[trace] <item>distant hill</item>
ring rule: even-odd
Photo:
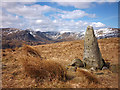
[[[39,31],[35,32],[27,29],[28,30],[23,30],[12,28],[3,28],[2,31],[2,47],[3,49],[7,48],[11,48],[20,47],[23,43],[31,45],[39,45],[48,43],[52,43],[55,42],[55,41],[47,37],[45,36],[47,35],[43,35],[45,34]]]
[[[71,38],[75,40],[79,40],[84,38],[85,31],[84,33],[84,31],[78,32],[62,32],[64,31],[60,32],[56,32],[55,31],[51,32],[42,32],[46,34],[46,37],[47,35],[50,39],[51,38],[55,40],[66,39]],[[120,37],[120,28],[101,28],[103,29],[94,30],[95,34],[98,39],[108,38],[115,37]]]
[[[11,48],[20,47],[22,46],[22,44],[34,45],[38,45],[52,43],[67,41],[71,41],[76,40],[84,39],[84,36],[85,32],[83,31],[79,32],[75,32],[61,31],[62,32],[52,31],[46,32],[36,31],[28,29],[24,30],[13,28],[2,28],[2,47],[3,49],[7,48]],[[101,29],[95,30],[94,29],[96,37],[99,39],[108,38],[116,37],[120,37],[120,29],[118,28],[105,28]]]
[[[116,37],[120,37],[120,28],[105,28],[101,29],[95,30],[96,37],[99,39],[107,38]]]

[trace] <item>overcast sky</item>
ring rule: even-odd
[[[118,5],[117,0],[108,0],[113,2],[95,2],[95,1],[97,0],[90,0],[94,2],[87,2],[89,0],[87,0],[84,2],[62,2],[63,0],[60,0],[61,2],[54,2],[57,0],[50,0],[53,2],[39,2],[35,0],[30,0],[33,2],[2,2],[2,14],[0,18],[1,21],[2,19],[2,26],[0,26],[1,27],[8,27],[13,28],[26,29],[30,28],[34,30],[47,31],[70,31],[79,32],[85,30],[88,25],[90,25],[94,27],[96,29],[100,28],[104,28],[108,27],[117,28],[118,26]],[[107,0],[101,0],[104,1],[109,1]],[[64,0],[64,1],[68,1],[66,0]]]

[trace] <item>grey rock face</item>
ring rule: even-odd
[[[84,66],[83,62],[79,59],[75,59],[71,62],[72,63],[68,65],[71,66],[81,67],[85,67]]]
[[[95,68],[102,69],[103,65],[104,65],[104,61],[102,59],[101,53],[98,45],[97,38],[95,36],[93,28],[94,27],[88,26],[85,34],[84,41],[84,53],[83,57],[84,55],[83,59],[84,63],[85,63],[87,68],[91,68],[91,67]]]

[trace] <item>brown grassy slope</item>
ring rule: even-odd
[[[82,61],[83,57],[84,41],[78,40],[79,41],[63,42],[59,43],[51,44],[36,46],[35,45],[36,50],[38,50],[40,54],[43,58],[54,60],[60,62],[62,62],[63,61],[65,65],[67,64],[76,57],[81,59]],[[108,39],[102,39],[98,40],[98,42],[103,58],[107,61],[111,62],[113,64],[117,64],[118,62],[118,49],[119,43],[118,43],[119,41],[118,40],[120,39],[116,38],[110,38]]]
[[[69,42],[64,42],[52,44],[43,45],[37,46],[35,46],[35,50],[36,48],[39,52],[41,56],[42,57],[46,59],[54,60],[60,63],[62,63],[62,65],[66,65],[72,60],[76,57],[80,58],[81,60],[82,58],[82,56],[83,52],[82,54],[83,50],[83,41],[71,41]]]
[[[112,64],[118,64],[118,57],[120,53],[119,43],[120,41],[119,40],[120,38],[107,38],[109,39],[104,39],[98,40],[99,45],[102,55],[105,60],[110,62]]]
[[[24,63],[28,65],[30,64],[21,61],[24,61],[23,55],[24,56],[28,59],[26,60],[32,60],[32,61],[36,60],[36,62],[41,60],[39,57],[42,57],[42,60],[50,60],[55,61],[55,63],[51,64],[51,66],[56,66],[54,67],[53,72],[57,66],[55,65],[57,61],[58,62],[59,62],[58,64],[65,66],[70,63],[71,60],[77,57],[78,58],[82,59],[83,57],[84,42],[79,40],[79,41],[64,42],[60,43],[51,44],[35,46],[28,50],[26,55],[25,48],[21,48],[14,50],[9,49],[3,50],[3,54],[2,63],[3,67],[2,70],[2,81],[3,87],[14,87],[18,88],[22,87],[26,88],[27,87],[48,87],[46,88],[53,87],[57,87],[61,88],[66,87],[70,87],[72,88],[77,87],[81,88],[82,87],[104,87],[109,87],[113,88],[114,87],[118,87],[117,74],[113,74],[108,72],[107,74],[99,75],[100,82],[103,84],[97,85],[97,86],[93,84],[92,86],[85,83],[81,83],[80,78],[78,77],[75,78],[78,80],[72,80],[65,83],[66,82],[56,82],[44,83],[44,85],[43,85],[36,83],[35,79],[30,77],[30,75],[26,76],[26,73],[28,70],[29,69],[29,71],[33,71],[30,69],[32,68],[27,68],[25,72],[25,66],[22,64]],[[99,43],[99,44],[103,58],[104,58],[113,64],[113,63],[116,64],[118,63],[118,38],[112,38],[108,39],[102,39],[98,41]],[[34,68],[35,66],[38,68],[35,70],[39,71],[39,66],[36,66],[33,62],[29,63],[32,64]],[[49,69],[51,68],[47,67],[49,71]],[[23,50],[24,52],[20,51]],[[75,81],[79,80],[78,81],[78,82]],[[48,65],[47,63],[46,65]],[[107,49],[109,50],[106,50]],[[38,54],[40,55],[37,55]]]
[[[65,76],[66,74],[65,70],[61,67],[62,66],[54,61],[50,60],[44,60],[41,56],[38,51],[33,48],[33,47],[27,45],[22,48],[23,49],[21,55],[24,57],[20,57],[20,61],[21,60],[26,73],[33,78],[38,79],[39,77],[39,80],[47,79],[51,80],[55,78],[61,80],[65,80]]]
[[[66,80],[66,72],[64,68],[59,64],[54,61],[50,60],[46,60],[42,59],[40,55],[37,50],[30,46],[24,46],[20,51],[18,50],[14,51],[10,49],[6,49],[6,50],[2,52],[7,52],[6,54],[4,53],[4,57],[2,62],[3,68],[2,67],[3,71],[2,73],[3,75],[2,81],[3,79],[3,87],[11,88],[14,87],[29,87],[33,87],[37,86],[42,87],[41,85],[37,85],[40,83],[38,82],[42,82],[46,80],[49,81],[58,80],[62,81]]]

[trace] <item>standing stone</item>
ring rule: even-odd
[[[91,68],[92,67],[96,69],[97,68],[98,69],[102,69],[102,68],[104,64],[104,62],[102,58],[98,44],[97,39],[95,36],[94,31],[92,26],[88,26],[84,37],[84,55],[83,60],[85,64],[86,68]]]

